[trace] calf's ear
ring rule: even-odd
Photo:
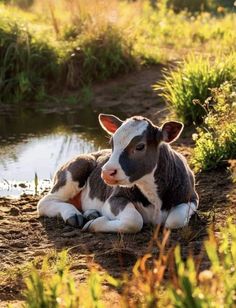
[[[99,114],[99,122],[102,128],[107,132],[112,135],[113,134],[114,134],[117,129],[122,125],[123,121],[121,120],[117,117],[113,115],[105,114]]]
[[[184,126],[183,124],[179,122],[171,121],[172,122],[168,122],[164,123],[162,127],[161,126],[162,136],[162,140],[168,143],[170,143],[176,140],[180,135],[182,131]]]

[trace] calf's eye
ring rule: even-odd
[[[142,143],[135,146],[137,147],[136,148],[135,147],[136,151],[140,151],[144,150],[145,146],[146,145]]]

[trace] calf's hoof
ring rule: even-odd
[[[84,219],[83,215],[79,214],[74,214],[74,215],[70,217],[66,220],[66,224],[67,224],[74,227],[78,228],[82,228],[84,224]]]
[[[83,232],[90,231],[91,231],[91,227],[90,227],[94,221],[94,219],[90,220],[86,223],[85,224],[82,229]]]
[[[88,221],[93,220],[99,217],[100,217],[100,213],[96,210],[91,209],[87,210],[83,213],[84,218]]]

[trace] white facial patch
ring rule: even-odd
[[[118,177],[121,179],[126,179],[127,177],[121,168],[120,164],[119,163],[119,159],[121,154],[135,136],[137,136],[142,135],[145,130],[146,130],[148,126],[148,122],[144,120],[139,120],[129,119],[121,125],[117,130],[113,136],[113,152],[108,162],[103,166],[103,170],[111,169],[115,169],[118,170]]]

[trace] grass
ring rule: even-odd
[[[158,61],[170,61],[185,58],[188,54],[193,53],[199,55],[200,53],[213,56],[221,53],[228,54],[236,50],[236,34],[234,30],[235,26],[235,14],[231,13],[220,15],[213,15],[205,11],[194,14],[184,11],[177,14],[171,9],[167,9],[166,1],[158,1],[158,10],[154,10],[145,2],[137,17],[134,30],[136,41],[134,48],[135,54],[139,56],[144,63],[155,63]]]
[[[212,169],[226,163],[228,159],[236,159],[236,125],[235,121],[236,117],[236,87],[231,83],[226,82],[219,87],[211,90],[211,97],[207,100],[203,106],[207,113],[204,119],[204,123],[202,127],[197,128],[197,133],[192,136],[195,141],[194,155],[192,161],[195,167],[196,171]]]
[[[155,233],[153,241],[157,246],[158,253],[156,256],[149,254],[145,255],[138,260],[133,269],[133,273],[130,277],[124,276],[120,279],[116,279],[105,273],[101,275],[96,271],[92,269],[85,283],[77,283],[70,270],[71,258],[66,251],[46,257],[40,262],[36,262],[24,272],[25,282],[24,292],[25,307],[109,307],[110,303],[104,302],[104,284],[112,289],[120,294],[120,306],[125,307],[219,307],[233,307],[236,303],[236,232],[236,226],[231,218],[215,237],[213,230],[209,228],[209,235],[204,244],[209,261],[209,269],[199,270],[201,261],[196,262],[190,254],[186,261],[182,259],[180,246],[170,248],[167,244],[170,233],[165,231],[162,235]]]
[[[0,20],[1,51],[0,101],[4,103],[25,101],[44,100],[48,95],[68,89],[80,89],[96,80],[104,80],[137,68],[137,66],[168,61],[183,57],[190,52],[201,52],[215,54],[219,52],[227,54],[235,50],[236,34],[234,30],[236,18],[233,12],[216,16],[206,12],[201,12],[194,15],[182,10],[178,15],[168,6],[166,1],[159,1],[157,7],[153,8],[148,1],[138,1],[134,3],[114,0],[108,2],[77,0],[56,2],[45,0],[40,1],[34,0],[27,10],[27,1],[22,1],[24,10],[12,5],[0,4]]]
[[[198,273],[192,256],[187,259],[186,263],[182,261],[179,247],[176,248],[175,253],[175,259],[177,270],[176,280],[169,290],[172,303],[174,307],[233,307],[236,302],[235,296],[236,288],[236,270],[235,268],[236,252],[235,224],[231,221],[226,228],[221,228],[221,233],[217,240],[212,230],[209,233],[209,238],[205,243],[205,248],[211,264],[210,269]]]
[[[177,69],[166,74],[164,80],[153,87],[157,90],[162,90],[161,96],[162,95],[174,110],[179,119],[180,119],[186,124],[197,123],[201,123],[206,112],[202,105],[211,93],[210,89],[218,87],[226,81],[232,81],[236,80],[236,57],[234,53],[226,58],[218,56],[213,61],[209,58],[204,58],[201,56],[191,56],[186,59],[181,66],[177,68]]]
[[[34,13],[23,12],[19,9],[10,6],[0,5],[0,15],[1,59],[3,59],[0,64],[1,71],[0,80],[0,102],[20,102],[24,100],[41,100],[45,99],[46,93],[54,93],[58,88],[69,89],[79,89],[89,84],[95,80],[103,80],[114,76],[118,74],[127,72],[135,67],[137,63],[131,53],[132,47],[132,41],[121,26],[117,26],[107,19],[103,20],[98,13],[95,19],[92,11],[83,11],[82,8],[78,8],[78,15],[73,14],[68,25],[68,20],[63,20],[64,25],[60,27],[61,21],[53,7],[50,6],[50,2],[44,1],[45,8],[49,7],[49,11],[45,18],[40,17],[40,10]],[[60,15],[62,15],[66,8],[61,7]]]
[[[52,84],[51,80],[55,79],[58,73],[57,57],[54,50],[44,42],[33,37],[22,25],[14,23],[7,22],[3,19],[0,23],[0,33],[1,41],[0,56],[1,60],[0,67],[0,101],[10,103],[29,99],[33,98],[37,100],[37,96],[42,95]]]

